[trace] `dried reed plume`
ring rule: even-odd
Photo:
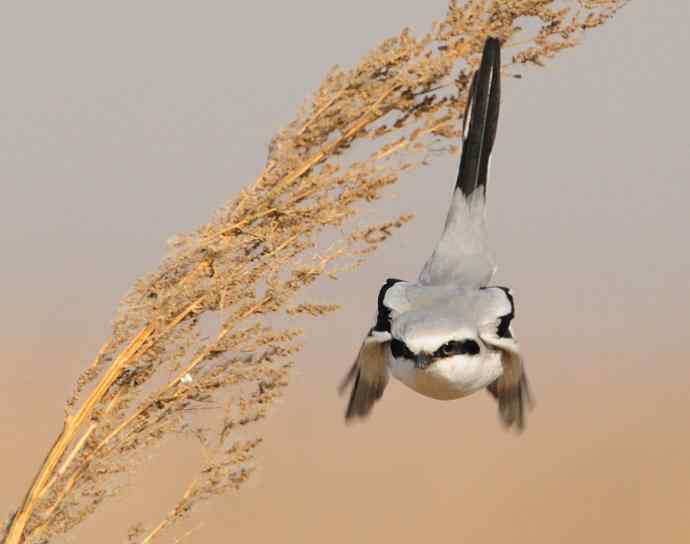
[[[61,430],[16,514],[9,520],[5,543],[44,542],[75,527],[100,504],[143,457],[142,453],[173,433],[192,432],[207,448],[207,460],[180,500],[153,529],[131,529],[129,539],[147,543],[191,510],[198,501],[239,487],[251,473],[254,451],[261,440],[253,423],[262,420],[287,383],[290,361],[297,350],[297,329],[274,330],[264,319],[269,313],[321,315],[333,311],[335,306],[296,301],[295,295],[318,278],[356,265],[410,218],[403,216],[384,224],[356,228],[350,220],[363,201],[373,201],[406,170],[421,165],[439,151],[457,152],[458,129],[471,73],[486,35],[500,36],[510,62],[504,66],[505,73],[516,76],[520,65],[540,65],[563,49],[574,47],[583,31],[599,26],[630,0],[510,0],[498,1],[470,0],[460,6],[451,0],[445,19],[420,38],[405,30],[374,49],[349,71],[334,67],[296,118],[272,139],[267,163],[259,177],[196,232],[176,238],[158,272],[139,281],[121,304],[110,338],[79,378]],[[329,229],[339,241],[326,245],[323,240]],[[353,160],[351,150],[357,143],[362,160]],[[200,417],[196,407],[215,407]]]

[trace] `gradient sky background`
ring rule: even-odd
[[[525,435],[517,438],[499,428],[495,405],[484,393],[456,403],[433,402],[392,383],[368,423],[346,428],[342,420],[345,399],[336,397],[335,386],[351,361],[371,317],[378,288],[385,277],[415,278],[439,233],[457,161],[446,157],[408,175],[360,218],[362,222],[412,210],[418,217],[359,270],[317,291],[344,308],[313,326],[287,395],[266,425],[259,472],[245,490],[207,504],[193,520],[205,522],[192,541],[385,542],[414,543],[429,538],[478,543],[687,542],[690,534],[690,350],[688,346],[690,295],[690,179],[688,73],[690,5],[686,0],[636,1],[603,28],[587,34],[583,45],[561,55],[545,69],[527,71],[523,79],[506,81],[490,186],[490,226],[500,283],[513,286],[519,311],[515,323],[538,404]],[[107,335],[115,306],[135,279],[158,266],[167,238],[203,223],[213,210],[261,171],[271,135],[290,118],[331,64],[350,65],[372,46],[408,25],[420,33],[445,12],[445,2],[364,1],[326,2],[296,0],[278,3],[117,2],[7,3],[0,18],[0,232],[0,332],[0,516],[15,508],[61,424],[63,405],[78,374]],[[182,444],[182,453],[162,449],[134,483],[75,533],[69,542],[122,542],[131,521],[157,522],[181,493],[198,464],[198,451]]]

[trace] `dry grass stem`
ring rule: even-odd
[[[61,430],[9,526],[5,543],[42,542],[73,529],[120,487],[148,452],[167,437],[184,432],[197,438],[207,454],[203,467],[178,503],[148,533],[140,525],[129,530],[130,541],[150,542],[187,514],[200,501],[240,487],[252,472],[255,451],[261,440],[257,425],[286,385],[299,331],[268,326],[265,316],[281,314],[285,323],[333,312],[335,305],[298,300],[298,294],[322,276],[333,276],[359,263],[411,217],[405,215],[380,225],[358,226],[352,219],[364,203],[374,201],[407,170],[418,167],[442,152],[455,154],[470,76],[486,35],[500,36],[512,56],[503,67],[507,75],[515,75],[527,65],[541,65],[560,51],[575,46],[582,33],[603,24],[628,0],[506,0],[498,2],[469,0],[461,5],[451,1],[445,18],[419,38],[405,30],[376,47],[349,70],[333,68],[293,121],[273,137],[264,171],[198,231],[175,238],[158,272],[137,282],[120,306],[110,338],[79,378]],[[328,231],[340,240],[327,246],[323,240]]]

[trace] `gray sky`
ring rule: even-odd
[[[254,543],[281,535],[287,542],[372,542],[384,536],[408,543],[431,533],[495,543],[499,536],[536,542],[629,541],[686,542],[690,505],[687,421],[689,271],[690,185],[688,71],[690,4],[685,0],[634,1],[607,26],[586,35],[584,44],[519,80],[506,81],[489,191],[491,236],[501,283],[514,286],[518,308],[516,322],[538,403],[526,434],[518,440],[500,431],[493,403],[482,394],[455,404],[423,400],[394,383],[367,424],[348,429],[341,423],[344,400],[335,396],[335,384],[350,363],[374,309],[375,294],[386,276],[414,278],[438,236],[457,159],[442,159],[403,178],[361,221],[413,210],[418,218],[358,271],[318,292],[344,304],[343,310],[314,326],[285,401],[268,422],[260,475],[248,490],[210,505],[200,539],[226,541],[225,532]],[[5,455],[0,516],[15,506],[59,427],[63,404],[80,370],[106,336],[116,303],[137,277],[157,267],[167,238],[205,222],[215,208],[260,172],[271,135],[290,118],[332,64],[350,65],[365,51],[407,24],[420,33],[445,12],[445,2],[362,1],[326,2],[296,0],[278,3],[117,2],[5,3],[0,23],[0,244],[2,251],[0,337],[0,410],[0,437],[14,436],[14,448]],[[160,508],[147,514],[155,521],[180,492],[163,470],[193,475],[194,463],[159,454],[157,495],[123,495],[77,537],[80,542],[106,523],[113,527],[113,542],[122,542],[120,516],[153,502]]]

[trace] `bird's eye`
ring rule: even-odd
[[[445,344],[438,349],[435,355],[438,357],[446,357],[465,354],[470,355],[475,355],[480,352],[480,348],[477,342],[471,338],[466,340],[458,341],[451,341]]]
[[[462,342],[461,343],[463,347],[464,353],[471,355],[475,355],[479,353],[480,349],[479,344],[474,340],[470,339]]]
[[[400,358],[415,359],[415,354],[410,350],[405,343],[395,338],[393,338],[390,343],[391,354],[396,358]]]

